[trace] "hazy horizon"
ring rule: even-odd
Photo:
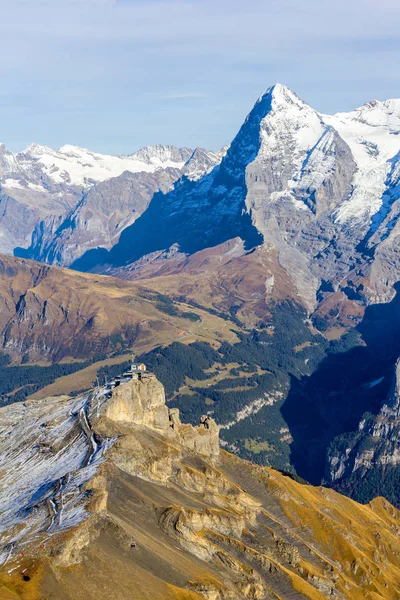
[[[340,0],[335,4],[313,0],[300,6],[293,0],[284,0],[277,5],[270,1],[250,0],[245,4],[236,0],[157,0],[48,0],[29,2],[16,0],[13,4],[0,0],[3,18],[0,27],[5,51],[0,59],[2,83],[0,94],[1,122],[0,141],[13,151],[20,151],[33,142],[56,148],[66,144],[80,145],[94,151],[113,154],[128,154],[145,145],[161,143],[192,147],[201,146],[215,150],[230,142],[258,97],[277,81],[285,84],[321,113],[330,113],[352,109],[374,98],[400,97],[400,40],[398,34],[400,6],[393,1],[347,2]]]

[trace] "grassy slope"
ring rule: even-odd
[[[10,575],[0,575],[0,591],[3,598],[26,600],[65,600],[94,599],[112,594],[113,600],[193,600],[203,598],[199,588],[236,589],[244,575],[262,582],[273,598],[323,600],[334,589],[346,600],[397,600],[400,587],[400,556],[396,549],[400,514],[386,501],[377,499],[365,507],[330,490],[303,485],[272,470],[253,465],[224,452],[217,467],[188,453],[178,460],[175,446],[153,434],[142,433],[138,435],[141,451],[152,451],[148,456],[149,463],[172,455],[178,469],[168,484],[146,481],[110,466],[102,472],[107,481],[107,516],[88,529],[79,527],[65,536],[55,536],[49,543],[51,550],[50,559],[20,558],[19,567]],[[220,518],[235,519],[244,514],[242,500],[249,506],[260,506],[256,522],[246,517],[246,525],[239,536],[219,529]],[[88,534],[91,543],[84,543],[78,565],[66,568],[57,567],[56,559],[62,544],[76,545],[77,551]],[[159,516],[172,507],[179,514],[189,516],[183,537],[175,528],[160,528]],[[184,537],[192,527],[189,515],[205,513],[216,519],[203,529],[193,529],[189,538]],[[196,557],[196,544],[211,548],[215,558],[208,561]],[[25,567],[32,579],[23,583],[22,572]],[[131,539],[136,541],[137,549],[130,549]],[[244,586],[237,597],[246,598]]]
[[[204,340],[214,345],[225,340],[235,341],[234,325],[215,314],[189,306],[183,302],[176,302],[147,289],[142,283],[123,281],[110,277],[80,273],[61,268],[45,266],[35,262],[5,256],[0,258],[0,334],[3,340],[3,352],[9,355],[13,363],[24,361],[14,390],[4,390],[9,395],[33,381],[25,381],[28,365],[47,366],[56,363],[70,364],[75,361],[104,360],[115,363],[117,354],[123,356],[132,351],[137,354],[176,340],[188,343],[198,340]],[[90,387],[95,376],[96,367],[90,367],[82,373],[64,377],[51,388],[51,393],[64,393]],[[7,365],[3,364],[4,378],[7,378]]]

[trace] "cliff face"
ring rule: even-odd
[[[346,436],[342,436],[330,450],[327,457],[326,480],[340,489],[352,493],[357,497],[357,488],[364,482],[366,500],[375,496],[381,489],[385,491],[385,496],[398,503],[397,486],[393,487],[390,483],[391,478],[398,478],[398,465],[400,465],[400,450],[399,446],[400,434],[400,358],[396,364],[392,387],[386,402],[382,406],[377,416],[365,415],[359,425],[358,431]]]
[[[213,419],[207,416],[202,417],[199,427],[182,424],[179,417],[179,409],[168,409],[165,402],[165,393],[162,384],[153,376],[147,376],[140,381],[134,380],[128,384],[120,385],[113,390],[111,398],[106,406],[104,414],[104,421],[100,421],[98,426],[105,436],[112,422],[112,429],[120,427],[124,434],[130,426],[142,426],[151,429],[193,451],[197,454],[213,460],[217,459],[219,455],[219,428]],[[119,452],[115,459],[119,461],[120,457]]]
[[[270,469],[260,468],[218,449],[218,425],[205,416],[198,427],[180,424],[178,411],[167,409],[162,386],[154,377],[123,383],[114,389],[100,388],[76,399],[62,397],[30,402],[0,409],[0,487],[1,547],[0,594],[6,598],[79,600],[111,597],[116,600],[208,599],[225,600],[288,598],[334,599],[397,598],[400,581],[400,558],[397,552],[400,515],[388,502],[378,499],[365,508],[331,490],[318,489],[298,483]]]

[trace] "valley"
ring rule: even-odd
[[[231,0],[53,0],[1,2],[0,173],[0,600],[400,600],[400,2]]]
[[[373,428],[388,400],[398,357],[398,245],[400,104],[397,99],[369,102],[353,111],[329,116],[317,112],[286,87],[278,83],[257,100],[231,144],[219,152],[151,145],[127,157],[109,157],[75,147],[53,150],[37,146],[15,155],[4,149],[0,184],[10,206],[16,202],[30,212],[26,234],[13,233],[13,218],[7,218],[8,236],[14,235],[16,245],[5,247],[1,263],[2,404],[57,394],[77,394],[116,374],[133,353],[149,364],[165,387],[169,407],[180,409],[183,421],[195,424],[202,414],[209,414],[220,424],[222,447],[259,464],[282,469],[312,483],[333,486],[361,501],[370,501],[378,492],[398,506],[400,502],[394,483],[396,464],[382,470],[380,466],[396,439],[394,423],[380,429],[378,449],[355,477],[359,444],[363,445],[363,427]],[[55,209],[55,197],[64,207]]]

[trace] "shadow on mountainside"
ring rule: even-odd
[[[396,361],[400,354],[400,284],[396,284],[396,296],[390,303],[372,305],[367,308],[363,319],[355,329],[360,335],[365,345],[360,345],[343,352],[333,350],[321,363],[318,369],[311,376],[300,379],[292,378],[290,390],[281,410],[293,439],[291,447],[291,462],[299,475],[313,484],[320,484],[324,476],[326,450],[330,442],[337,436],[343,433],[356,430],[363,414],[368,411],[376,415],[390,390]],[[340,351],[340,341],[335,348]],[[384,377],[380,383],[375,382]]]
[[[262,243],[262,237],[253,224],[245,202],[247,193],[246,168],[256,157],[260,149],[260,122],[271,109],[271,98],[268,94],[257,103],[237,135],[220,165],[196,181],[192,181],[185,176],[175,183],[173,190],[167,193],[158,192],[153,197],[146,211],[129,227],[122,232],[119,241],[109,252],[101,248],[88,251],[71,265],[72,269],[86,271],[105,263],[117,266],[127,264],[155,251],[166,250],[177,243],[181,251],[190,254],[205,248],[215,246],[235,237],[243,238],[246,248],[250,249]]]
[[[130,226],[123,231],[117,244],[109,251],[103,248],[89,250],[72,264],[70,268],[79,271],[87,271],[101,264],[108,264],[118,267],[135,261],[153,252],[167,250],[176,243],[181,251],[190,254],[208,247],[213,247],[234,237],[240,237],[244,240],[246,248],[250,249],[262,242],[262,238],[253,225],[249,214],[245,213],[245,187],[240,192],[240,203],[232,206],[229,212],[225,210],[218,198],[211,197],[211,193],[203,194],[201,188],[210,188],[215,179],[219,179],[218,166],[196,183],[184,177],[175,184],[173,190],[166,194],[158,192],[154,195],[146,211]]]

